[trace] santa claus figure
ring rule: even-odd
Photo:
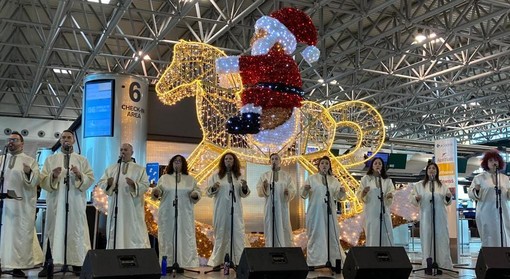
[[[235,134],[256,134],[260,131],[274,129],[283,124],[291,118],[295,108],[300,107],[303,99],[302,81],[298,66],[291,56],[299,42],[308,45],[302,53],[304,59],[310,63],[317,61],[320,53],[316,47],[317,41],[317,32],[310,17],[302,11],[292,8],[285,8],[258,19],[255,25],[255,33],[252,39],[252,46],[251,55],[243,56],[228,56],[217,59],[216,69],[218,74],[224,74],[239,73],[243,83],[243,90],[241,94],[242,106],[240,110],[240,115],[230,118],[226,124],[227,132]]]

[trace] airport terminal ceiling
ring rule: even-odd
[[[482,143],[510,137],[510,1],[496,0],[411,1],[405,0],[327,0],[321,1],[299,0],[276,1],[150,0],[73,1],[57,0],[2,0],[0,4],[0,116],[73,120],[81,114],[83,78],[89,73],[104,72],[124,73],[145,76],[153,85],[171,61],[173,45],[180,40],[200,41],[219,47],[230,55],[249,53],[254,22],[261,16],[283,7],[299,8],[311,16],[319,32],[320,60],[311,65],[304,61],[297,50],[295,57],[303,75],[305,98],[327,106],[350,100],[362,100],[375,106],[383,116],[389,138],[408,140],[430,140],[455,136],[462,143]]]

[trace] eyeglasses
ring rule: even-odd
[[[18,142],[21,140],[17,138],[9,138],[8,141],[9,143],[13,143]]]

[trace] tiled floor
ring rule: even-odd
[[[463,269],[466,268],[472,268],[475,266],[480,245],[475,239],[469,246],[464,247],[464,256],[459,257],[458,263],[463,265],[462,267],[453,269],[459,272],[458,274],[446,271],[441,275],[426,275],[424,271],[412,272],[409,278],[434,278],[438,279],[447,278],[458,278],[467,279],[476,278],[475,273],[473,269]],[[213,272],[206,274],[203,272],[210,270],[210,267],[201,267],[196,269],[202,272],[199,274],[188,272],[181,274],[176,274],[175,278],[185,278],[216,279],[220,278],[227,279],[236,278],[235,272],[231,271],[229,275],[223,275],[223,272]],[[419,264],[421,260],[420,246],[419,239],[415,239],[406,248],[409,258],[415,269],[421,268]],[[340,274],[331,274],[328,270],[324,269],[324,270],[309,272],[306,278],[345,278]],[[36,269],[25,271],[29,278],[37,278],[37,274],[40,270],[40,268]],[[60,274],[54,276],[54,278],[80,278],[69,273],[64,276]],[[173,278],[172,273],[162,278]],[[3,274],[1,278],[8,278],[12,276]]]

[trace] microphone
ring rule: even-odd
[[[496,163],[493,165],[497,172],[499,169],[499,167],[497,163]]]
[[[228,182],[231,183],[233,182],[231,170],[229,166],[227,168],[227,174]]]
[[[118,163],[120,164],[122,160],[123,156],[121,155],[120,154],[118,159],[117,162]]]
[[[63,143],[63,148],[65,151],[69,151],[70,149],[70,144],[66,142]]]
[[[276,171],[276,165],[273,161],[272,166],[272,170],[273,172]]]

